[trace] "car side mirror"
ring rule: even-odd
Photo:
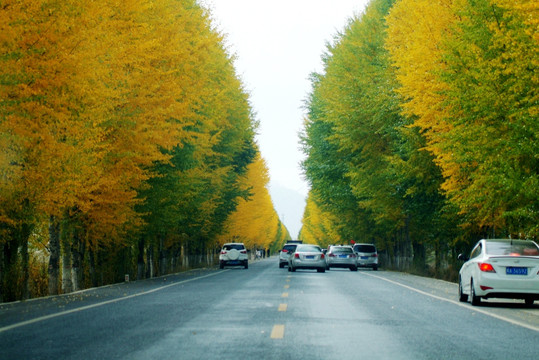
[[[466,255],[461,253],[461,254],[458,255],[457,259],[463,261],[468,261],[469,259],[470,258]]]

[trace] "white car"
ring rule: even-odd
[[[470,300],[473,305],[479,305],[482,298],[505,298],[524,299],[526,305],[531,306],[535,300],[539,299],[539,246],[535,242],[527,240],[495,239],[483,239],[476,244],[469,257],[460,254],[458,259],[466,261],[459,272],[459,301],[464,302]]]
[[[221,270],[226,266],[242,266],[246,269],[248,269],[248,257],[247,250],[243,243],[225,243],[223,246],[219,256],[219,263]]]

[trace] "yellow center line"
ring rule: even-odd
[[[288,292],[284,292],[283,294],[282,292],[282,298],[288,298],[288,294],[289,296]]]
[[[283,303],[279,305],[278,310],[278,311],[283,312],[287,311],[287,304],[285,303]]]
[[[287,289],[291,286],[289,285],[285,285],[284,288]]]
[[[285,325],[274,325],[274,326],[271,333],[271,339],[282,339],[284,336]]]

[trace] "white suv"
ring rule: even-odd
[[[222,269],[226,266],[244,266],[245,269],[248,269],[248,258],[247,251],[243,243],[228,243],[224,244],[219,256],[219,261],[220,269]]]

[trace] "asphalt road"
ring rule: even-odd
[[[203,269],[150,280],[126,283],[85,291],[75,294],[0,305],[0,359],[309,359],[537,359],[539,352],[539,303],[528,309],[521,301],[490,301],[479,307],[457,302],[457,284],[386,271],[360,270],[356,272],[337,269],[321,273],[311,270],[292,272],[278,268],[278,258],[272,258],[250,263],[249,268]]]

